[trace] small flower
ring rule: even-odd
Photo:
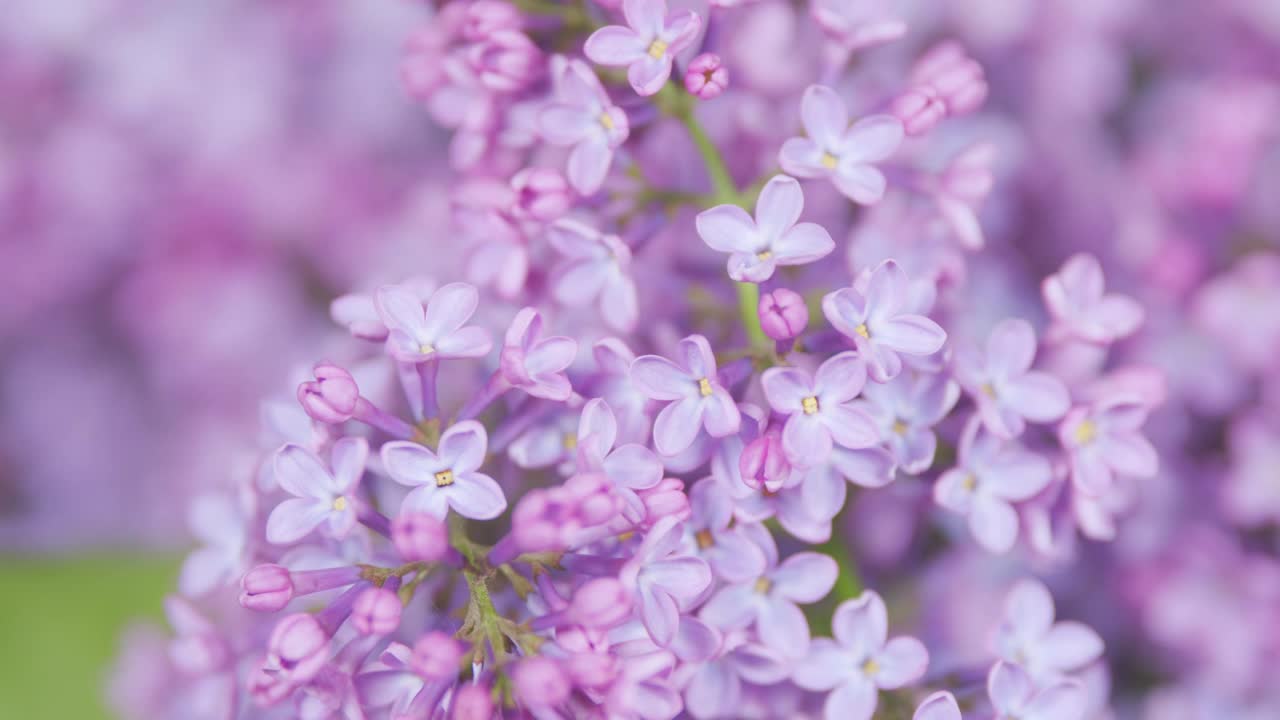
[[[733,525],[734,502],[720,482],[709,477],[696,482],[689,492],[691,514],[687,524],[698,554],[706,560],[716,575],[729,582],[741,582],[759,575],[765,571],[766,560],[762,549],[751,541],[741,525]]]
[[[384,286],[376,292],[376,301],[379,314],[389,331],[387,346],[390,353],[403,362],[416,363],[435,358],[461,358],[482,357],[490,351],[492,343],[487,331],[477,326],[464,326],[475,311],[478,301],[478,292],[473,286],[463,283],[450,283],[433,292],[425,308],[411,288],[398,285]]]
[[[1059,272],[1045,279],[1042,288],[1045,303],[1056,321],[1050,333],[1056,337],[1067,337],[1093,343],[1108,344],[1134,333],[1143,322],[1144,312],[1141,306],[1130,297],[1113,294],[1104,294],[1104,279],[1101,265],[1093,255],[1078,254],[1066,261]]]
[[[720,56],[713,53],[703,53],[691,60],[684,77],[684,83],[688,92],[702,100],[710,100],[722,94],[729,84],[729,70],[723,66]]]
[[[760,283],[772,277],[776,267],[811,263],[830,254],[835,245],[828,232],[816,223],[797,223],[804,205],[803,193],[796,179],[783,175],[776,175],[765,185],[758,198],[754,220],[738,205],[723,204],[700,213],[696,218],[697,232],[704,242],[714,250],[729,253],[728,274],[733,280]]]
[[[843,507],[847,497],[847,482],[866,488],[881,488],[893,481],[897,467],[892,454],[882,447],[852,450],[836,447],[832,452],[826,464],[813,467],[806,472],[800,485],[803,504],[811,516],[830,519],[835,517]]]
[[[1052,469],[1045,458],[984,431],[980,418],[974,417],[967,424],[958,448],[959,466],[943,473],[934,487],[934,498],[939,505],[967,517],[970,531],[979,544],[992,553],[1004,553],[1012,548],[1016,540],[1019,527],[1018,515],[1012,504],[1030,499],[1048,486],[1052,479]]]
[[[825,702],[824,713],[825,720],[870,720],[876,708],[879,690],[895,690],[916,681],[923,675],[928,663],[928,653],[922,643],[911,637],[887,638],[887,612],[883,601],[876,592],[867,590],[857,598],[843,602],[836,608],[832,624],[834,639],[818,638],[813,641],[807,657],[798,664],[793,680],[799,687],[816,691],[832,691]]]
[[[946,333],[935,322],[924,316],[907,312],[909,280],[896,262],[887,259],[872,270],[863,289],[856,287],[841,289],[825,296],[822,305],[824,314],[836,329],[853,342],[859,355],[866,361],[869,375],[878,382],[886,382],[902,371],[902,360],[899,354],[927,356],[939,351],[946,342]]]
[[[903,138],[902,122],[890,115],[876,115],[861,119],[850,128],[847,108],[836,92],[829,87],[814,85],[807,89],[802,100],[801,112],[803,125],[808,136],[788,139],[780,150],[779,161],[785,173],[802,178],[829,178],[843,194],[859,204],[874,204],[883,197],[886,187],[886,178],[873,164],[888,157],[897,149]]]
[[[532,307],[525,307],[517,313],[507,331],[501,355],[500,365],[503,376],[511,385],[522,390],[535,397],[565,402],[572,394],[574,390],[563,371],[572,364],[577,352],[577,343],[572,338],[561,336],[542,338],[542,319],[540,313]]]
[[[625,511],[633,522],[638,522],[644,517],[644,505],[635,492],[655,487],[663,478],[662,461],[647,447],[633,442],[614,448],[618,433],[617,421],[609,405],[603,399],[597,398],[588,402],[583,408],[576,435],[580,471],[602,471],[610,480],[625,504]]]
[[[680,341],[677,353],[680,364],[654,354],[638,357],[631,366],[631,377],[638,390],[651,399],[669,403],[659,412],[655,422],[653,440],[658,452],[664,455],[675,455],[689,448],[703,426],[712,437],[723,437],[736,432],[741,422],[738,408],[729,392],[719,383],[715,358],[705,337],[692,334]]]
[[[497,517],[506,509],[507,502],[501,487],[489,476],[476,472],[483,464],[487,448],[487,437],[484,427],[475,421],[463,421],[452,426],[441,435],[438,453],[414,442],[400,441],[388,442],[382,446],[381,457],[385,470],[395,482],[415,488],[402,502],[400,513],[421,512],[443,519],[450,508],[468,519],[485,520]]]
[[[626,562],[618,578],[634,592],[641,619],[653,642],[661,647],[668,647],[675,638],[681,612],[686,611],[712,581],[711,570],[702,559],[681,554],[683,527],[675,518],[667,517],[660,520],[649,531],[631,559]]]
[[[905,22],[891,16],[883,4],[874,0],[814,0],[811,6],[811,14],[820,27],[848,52],[864,49],[900,38],[906,34],[907,26]]]
[[[796,338],[802,333],[808,324],[809,312],[804,300],[799,294],[785,288],[779,288],[761,295],[757,309],[762,329],[768,337],[780,342]]]
[[[281,502],[272,512],[267,520],[266,535],[268,541],[278,544],[288,544],[299,540],[323,523],[327,523],[328,532],[336,539],[344,539],[356,523],[357,499],[355,495],[368,455],[368,442],[362,437],[346,437],[335,442],[332,451],[332,473],[328,470],[314,453],[297,445],[285,445],[274,455],[273,466],[276,479],[282,489],[296,497]]]
[[[881,441],[889,447],[902,470],[910,474],[918,474],[928,469],[932,464],[936,450],[937,440],[932,428],[952,410],[959,398],[959,386],[943,374],[918,374],[903,373],[886,383],[872,383],[864,387],[860,398],[852,403],[873,419],[879,428]]]
[[[912,720],[963,720],[960,709],[955,697],[948,691],[939,691],[930,695],[923,700],[915,712]]]
[[[1020,435],[1025,427],[1025,421],[1050,422],[1062,417],[1069,407],[1070,399],[1065,386],[1054,375],[1030,370],[1035,357],[1037,344],[1034,331],[1026,321],[1019,319],[1007,319],[997,324],[988,337],[985,355],[974,346],[962,346],[957,350],[954,361],[955,377],[976,402],[980,416],[988,429],[1000,437],[1011,438]]]
[[[770,368],[762,374],[761,383],[767,398],[775,411],[788,416],[782,435],[782,442],[791,465],[805,467],[826,463],[834,443],[854,449],[871,447],[879,442],[879,434],[871,418],[849,403],[861,392],[866,381],[866,364],[853,352],[843,352],[829,359],[820,366],[812,380],[805,371],[794,367]]]
[[[629,332],[634,329],[639,313],[636,284],[630,273],[632,256],[629,248],[617,235],[601,233],[588,225],[574,220],[563,219],[553,224],[549,230],[548,238],[552,246],[567,259],[566,263],[557,268],[551,279],[552,293],[558,303],[571,307],[597,306],[604,322],[618,332]]]
[[[374,295],[370,293],[350,293],[334,299],[330,305],[330,316],[333,321],[346,328],[355,337],[366,340],[381,341],[386,339],[389,331],[378,310]],[[427,303],[437,286],[433,279],[422,277],[413,277],[400,284],[400,287],[407,289],[423,304]]]
[[[1084,667],[1101,656],[1104,648],[1102,640],[1095,631],[1082,623],[1071,621],[1054,622],[1055,611],[1053,599],[1046,587],[1037,580],[1029,579],[1017,582],[1006,596],[1003,619],[993,639],[995,652],[1002,660],[1023,667],[1037,685],[1041,685]]]
[[[657,93],[670,77],[674,56],[690,45],[701,29],[702,21],[696,13],[687,10],[667,15],[667,0],[623,0],[622,9],[628,26],[611,25],[597,30],[586,41],[584,52],[592,61],[607,66],[628,67],[628,80],[635,91],[643,97]]]
[[[554,101],[542,110],[538,118],[538,131],[549,144],[572,147],[568,161],[567,176],[573,188],[583,195],[591,195],[600,188],[612,162],[614,150],[623,144],[629,135],[630,128],[626,114],[612,103],[592,70],[580,60],[568,60],[556,76]]]
[[[463,54],[481,86],[496,93],[514,93],[529,86],[544,71],[545,65],[539,48],[523,33],[517,30],[498,30],[487,34],[483,39],[468,46]]]
[[[1038,691],[1027,673],[1018,665],[999,661],[993,667],[988,677],[988,694],[996,714],[995,720],[1074,720],[1085,717],[1087,706],[1087,697],[1083,686],[1076,681],[1064,680],[1052,683]]]
[[[1158,470],[1158,453],[1140,431],[1149,411],[1145,405],[1128,397],[1121,396],[1101,400],[1093,406],[1073,408],[1064,418],[1059,429],[1059,439],[1069,456],[1073,484],[1084,493],[1097,496],[1111,488],[1115,475],[1138,477],[1153,477]]]
[[[808,623],[797,603],[814,603],[826,596],[834,585],[839,570],[837,564],[828,556],[812,552],[797,553],[779,564],[778,550],[771,534],[762,525],[750,525],[745,528],[748,537],[764,554],[765,564],[763,572],[757,577],[748,581],[725,586],[712,596],[699,614],[703,620],[726,630],[744,629],[754,625],[763,644],[786,658],[800,658],[807,652],[810,638]]]
[[[913,66],[910,90],[893,102],[893,113],[902,120],[908,135],[915,136],[927,132],[945,117],[967,114],[977,109],[987,96],[988,88],[982,66],[970,57],[960,45],[953,41],[946,41],[932,47]]]
[[[179,591],[188,596],[204,595],[242,572],[246,563],[246,553],[253,513],[247,505],[252,495],[244,492],[239,499],[226,493],[199,495],[192,501],[188,516],[188,525],[194,536],[202,542],[202,546],[191,552],[182,565],[178,582]]]
[[[510,187],[514,194],[514,203],[511,208],[512,213],[516,218],[541,222],[551,222],[560,218],[573,206],[573,194],[567,181],[559,171],[543,167],[528,167],[519,171],[511,178]]]

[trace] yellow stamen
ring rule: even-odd
[[[568,451],[572,451],[575,450],[578,444],[578,436],[574,433],[566,433],[562,439],[563,448]]]
[[[908,425],[904,421],[900,420],[895,420],[892,426],[892,431],[899,435],[905,435],[908,429]]]
[[[869,340],[869,330],[866,324],[862,323],[855,327],[854,329],[856,333]]]
[[[709,379],[705,378],[698,379],[698,387],[701,396],[706,397],[712,395],[713,389]]]
[[[837,169],[838,164],[838,158],[830,153],[828,152],[824,152],[821,158],[821,163],[824,168],[831,170]]]
[[[1077,444],[1082,445],[1086,445],[1093,441],[1097,435],[1097,428],[1095,423],[1090,420],[1084,420],[1074,429],[1073,437]]]
[[[770,579],[766,577],[760,577],[755,582],[753,588],[756,593],[761,594],[766,594],[771,589],[772,583]]]
[[[981,392],[988,397],[993,398],[997,395],[994,386],[990,383],[984,383],[980,388]]]
[[[635,531],[627,531],[617,535],[617,540],[620,542],[626,542],[635,536]]]
[[[975,489],[977,484],[977,478],[972,474],[966,474],[961,483],[963,488],[968,491],[971,491]]]
[[[598,119],[599,123],[607,130],[612,130],[616,127],[614,121],[608,113],[602,113]]]
[[[424,355],[429,355],[435,352],[435,348],[430,344],[422,343],[419,348],[419,352]]]
[[[454,476],[452,470],[447,469],[435,473],[434,477],[437,487],[446,487],[452,485],[454,482]]]
[[[757,253],[757,258],[762,261],[766,261],[772,257],[772,252],[769,250],[765,250]]]
[[[880,668],[878,664],[873,658],[869,658],[862,664],[861,669],[864,674],[869,676],[877,674],[879,672]]]
[[[647,52],[653,59],[661,59],[664,55],[669,47],[667,43],[659,39],[654,39],[650,45]]]
[[[807,415],[812,415],[818,412],[819,408],[819,404],[818,399],[814,396],[810,396],[802,399],[802,410]]]
[[[344,496],[339,496],[333,500],[332,507],[333,511],[341,512],[346,510],[348,506],[348,499]]]
[[[699,530],[695,535],[695,539],[699,549],[707,549],[714,545],[714,539],[711,531],[707,529]]]

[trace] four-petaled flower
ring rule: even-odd
[[[701,29],[702,21],[696,13],[687,10],[667,15],[667,0],[623,0],[622,9],[628,26],[610,25],[597,30],[586,41],[584,51],[588,58],[602,65],[628,68],[627,76],[632,87],[639,95],[648,96],[657,93],[668,80],[672,71],[674,56],[690,45]]]
[[[932,428],[950,412],[959,398],[959,386],[943,374],[920,374],[904,373],[885,383],[871,383],[864,387],[860,397],[854,404],[874,420],[880,431],[880,439],[888,446],[903,471],[910,474],[918,474],[928,469],[933,461],[937,444],[937,440]]]
[[[834,639],[818,638],[813,641],[807,657],[797,665],[793,681],[805,690],[830,691],[824,706],[825,720],[869,720],[875,711],[879,690],[893,690],[914,682],[922,676],[928,664],[928,653],[922,643],[911,637],[887,638],[887,610],[878,593],[868,590],[857,598],[843,602],[836,610],[832,622]]]
[[[431,295],[425,309],[413,287],[402,285],[383,286],[375,295],[379,315],[388,329],[387,348],[395,358],[404,362],[418,363],[435,358],[463,358],[482,357],[490,351],[492,344],[488,331],[478,326],[464,326],[474,312],[478,303],[478,291],[467,283],[451,283],[440,288]]]
[[[901,354],[927,356],[939,351],[946,342],[946,332],[928,317],[908,312],[910,281],[895,261],[886,260],[873,269],[866,279],[864,289],[856,286],[839,290],[824,296],[822,304],[824,314],[834,327],[853,342],[859,354],[867,362],[869,375],[878,382],[886,382],[902,371]]]
[[[990,431],[1002,437],[1011,438],[1022,434],[1027,420],[1035,422],[1050,422],[1062,417],[1069,407],[1070,397],[1062,381],[1047,373],[1030,370],[1036,353],[1037,342],[1034,331],[1028,322],[1020,319],[1006,319],[997,324],[988,337],[985,354],[972,345],[958,347],[954,360],[955,377],[974,399],[983,422]]]
[[[514,386],[536,397],[560,401],[566,400],[573,394],[572,386],[563,371],[572,364],[577,351],[577,343],[572,338],[561,336],[542,338],[542,317],[533,307],[526,307],[517,313],[506,334],[500,365],[504,378]]]
[[[619,578],[635,595],[641,619],[653,642],[661,647],[667,647],[675,639],[681,616],[711,583],[712,575],[707,563],[699,558],[685,555],[681,553],[683,526],[675,517],[667,516],[658,521],[649,531],[633,555],[625,564],[619,574]]]
[[[457,423],[444,432],[440,439],[437,453],[415,442],[403,441],[388,442],[381,448],[381,458],[386,472],[395,481],[414,488],[403,501],[400,512],[424,512],[443,519],[450,507],[465,518],[481,520],[497,517],[506,509],[507,502],[501,487],[490,477],[477,471],[483,464],[487,448],[487,437],[484,427],[478,422],[469,420]]]
[[[745,533],[743,524],[733,525],[734,502],[722,482],[713,477],[707,477],[694,484],[689,493],[690,513],[688,527],[699,555],[704,558],[719,577],[730,582],[740,582],[757,576],[765,570],[765,556],[759,546],[751,541]]]
[[[654,424],[653,441],[658,452],[664,455],[676,455],[690,447],[703,426],[712,437],[724,437],[737,431],[741,420],[738,408],[731,395],[718,381],[716,361],[706,338],[700,335],[692,335],[680,341],[677,350],[678,364],[660,356],[647,355],[636,358],[631,367],[632,381],[641,392],[651,399],[669,403],[658,414]]]
[[[623,513],[634,523],[644,519],[645,507],[636,491],[652,488],[663,479],[663,464],[649,448],[634,442],[615,447],[618,434],[618,424],[611,407],[603,399],[597,398],[588,402],[584,407],[577,427],[576,444],[579,471],[602,471],[615,486],[615,491],[624,503]]]
[[[788,459],[793,466],[808,467],[825,463],[831,455],[833,441],[845,447],[856,449],[871,447],[879,442],[879,434],[872,420],[865,412],[848,403],[860,393],[866,381],[866,365],[854,352],[843,352],[829,359],[820,366],[812,380],[805,371],[794,367],[771,368],[763,373],[761,382],[766,396],[774,410],[788,416],[782,435],[782,442]]]
[[[584,195],[593,194],[600,188],[612,162],[614,150],[623,144],[629,135],[630,127],[626,114],[612,103],[592,69],[580,60],[567,60],[555,75],[554,101],[540,112],[537,121],[539,132],[549,144],[571,147],[566,174],[574,189]]]
[[[1082,684],[1073,680],[1057,680],[1038,690],[1026,671],[1017,665],[999,661],[993,667],[988,677],[988,693],[992,706],[996,713],[994,720],[1077,720],[1085,716],[1087,708],[1087,698]]]
[[[602,233],[579,221],[563,219],[550,226],[547,236],[551,246],[567,258],[567,262],[556,269],[551,280],[553,295],[558,302],[569,307],[598,306],[602,319],[613,329],[622,332],[630,332],[635,327],[638,311],[636,284],[629,271],[632,256],[629,247],[616,235]]]
[[[730,253],[727,268],[732,280],[759,283],[769,279],[778,266],[799,265],[810,263],[827,256],[836,246],[826,229],[814,223],[797,223],[804,206],[803,191],[795,178],[777,174],[764,186],[757,201],[754,219],[739,206],[729,204],[719,205],[701,213],[696,218],[696,229],[703,241],[714,250]]]
[[[336,539],[343,539],[350,533],[357,520],[357,500],[355,492],[365,468],[369,448],[366,439],[358,437],[347,437],[334,442],[331,455],[332,473],[313,452],[295,444],[288,444],[278,450],[273,459],[274,476],[281,488],[296,497],[282,501],[270,514],[266,528],[266,540],[278,544],[289,544],[301,539],[326,521],[329,534]]]
[[[1144,312],[1141,306],[1130,297],[1114,294],[1105,294],[1103,272],[1100,264],[1094,256],[1082,253],[1071,257],[1056,274],[1045,279],[1042,286],[1044,300],[1055,321],[1050,334],[1055,337],[1067,337],[1099,344],[1109,343],[1132,334],[1143,322]]]
[[[1064,417],[1059,430],[1059,440],[1068,453],[1073,484],[1083,492],[1096,496],[1107,492],[1113,484],[1115,475],[1134,477],[1153,477],[1158,470],[1158,453],[1140,431],[1148,415],[1147,406],[1131,397],[1119,396],[1103,399],[1091,407],[1075,407]]]
[[[897,149],[905,134],[901,121],[891,115],[875,115],[864,118],[850,126],[848,112],[842,99],[829,87],[817,85],[808,88],[803,97],[801,107],[802,122],[808,137],[795,137],[786,141],[779,152],[779,161],[785,173],[802,178],[829,178],[843,194],[859,204],[874,204],[883,197],[887,185],[885,175],[871,164],[885,159]]]
[[[1103,641],[1093,629],[1079,622],[1069,621],[1054,622],[1055,614],[1054,602],[1047,588],[1037,580],[1030,579],[1017,582],[1006,597],[1003,618],[993,638],[994,651],[1004,661],[1018,665],[1025,669],[1036,684],[1042,685],[1084,667],[1101,656],[1104,648]]]

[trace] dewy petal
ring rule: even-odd
[[[324,501],[311,498],[291,498],[280,503],[269,516],[266,527],[266,537],[269,542],[276,544],[288,544],[300,540],[313,530],[328,517],[332,507]]]
[[[762,189],[755,206],[755,223],[759,228],[763,237],[773,243],[798,222],[804,205],[803,193],[797,180],[785,175],[776,175],[770,179]]]
[[[760,607],[756,628],[762,644],[786,658],[797,658],[804,657],[810,645],[810,633],[808,623],[801,609],[791,601],[775,596],[767,599]]]
[[[1028,322],[1020,319],[1006,319],[997,324],[991,331],[986,344],[986,358],[988,369],[994,378],[1000,379],[1014,377],[1028,371],[1034,359],[1037,345],[1034,331]]]
[[[802,223],[790,229],[773,243],[773,258],[779,265],[797,265],[811,263],[829,255],[835,249],[835,243],[826,229],[815,223]]]
[[[834,585],[838,572],[838,567],[834,560],[827,555],[811,552],[802,552],[794,555],[783,562],[770,576],[774,587],[774,593],[797,603],[811,603],[816,602],[826,596]]]
[[[690,447],[697,436],[703,421],[704,405],[700,397],[686,397],[670,403],[659,413],[655,421],[653,436],[654,445],[660,454],[667,456],[676,455]]]
[[[995,497],[979,494],[975,497],[969,516],[969,529],[980,545],[992,553],[1002,554],[1009,551],[1016,542],[1018,531],[1018,517],[1016,512],[1008,503]]]
[[[854,352],[842,352],[823,362],[816,372],[812,386],[813,392],[819,399],[821,404],[840,404],[856,398],[866,384],[866,365]]]
[[[391,330],[399,329],[412,337],[416,337],[424,332],[425,314],[422,304],[418,297],[406,287],[401,285],[392,285],[379,288],[375,294],[375,304],[383,323]]]
[[[334,485],[330,489],[336,494],[346,493],[355,487],[364,471],[369,451],[368,441],[362,437],[345,437],[335,442],[332,451],[332,461]]]
[[[820,85],[813,85],[806,89],[801,102],[801,119],[807,134],[819,145],[829,149],[837,149],[849,128],[849,117],[845,103],[832,88]]]
[[[902,122],[892,115],[874,115],[859,120],[842,135],[837,144],[842,161],[852,160],[858,164],[873,163],[885,159],[894,153],[902,142],[904,132]]]
[[[454,484],[442,489],[449,505],[460,515],[469,519],[486,520],[498,517],[507,508],[507,502],[501,487],[489,476],[478,473],[456,474]]]
[[[908,314],[896,316],[885,322],[874,324],[873,333],[878,341],[893,348],[899,352],[914,355],[930,355],[941,349],[946,340],[946,333],[938,324],[925,316]]]
[[[662,57],[655,58],[646,53],[637,61],[629,65],[627,73],[628,81],[636,92],[642,96],[650,96],[656,94],[667,82],[672,71],[673,61],[669,54],[664,53]]]
[[[866,677],[856,673],[830,693],[824,704],[824,720],[871,720],[879,699],[876,688]]]
[[[887,180],[880,170],[869,165],[843,165],[832,176],[832,180],[840,192],[854,202],[865,205],[875,204],[883,198],[887,188]]]
[[[1047,373],[1033,372],[1026,373],[1015,379],[1010,379],[1001,385],[998,392],[1001,403],[1015,410],[1024,417],[1035,422],[1050,422],[1063,416],[1070,407],[1070,397],[1065,386],[1059,379]]]
[[[637,358],[630,366],[630,377],[632,382],[640,392],[650,399],[659,400],[676,400],[691,396],[696,390],[696,378],[691,378],[686,371],[664,357],[653,355],[646,355]]]
[[[756,224],[745,210],[735,205],[724,204],[716,206],[700,213],[695,218],[695,226],[701,239],[712,249],[721,252],[754,252],[758,249]]]
[[[782,443],[789,461],[794,465],[800,467],[809,467],[825,463],[831,453],[833,444],[831,432],[819,416],[797,413],[788,418],[783,430]]]
[[[644,38],[653,38],[658,36],[662,29],[666,18],[667,8],[666,0],[623,0],[622,7],[623,13],[628,25]]]
[[[1033,691],[1031,680],[1025,671],[1019,666],[1005,662],[998,662],[990,671],[987,682],[988,694],[994,708],[1002,714],[1006,714],[1020,712],[1030,698]]]
[[[852,659],[847,651],[831,639],[825,638],[816,638],[811,641],[806,657],[796,664],[793,680],[799,687],[813,691],[826,691],[832,689],[846,681],[852,674]]]
[[[487,451],[487,436],[484,426],[472,419],[454,424],[441,436],[439,444],[439,457],[442,464],[457,473],[469,472],[479,468],[483,462]]]
[[[1037,652],[1037,659],[1060,671],[1074,671],[1101,657],[1104,650],[1103,640],[1093,629],[1081,623],[1072,621],[1063,621],[1054,625],[1043,638]]]
[[[567,166],[567,176],[574,189],[582,195],[587,196],[594,194],[603,183],[612,162],[613,151],[603,138],[589,137],[577,143],[570,153]]]
[[[647,43],[631,28],[620,26],[606,26],[594,32],[586,41],[583,49],[586,56],[595,63],[608,66],[619,67],[628,65],[644,57],[647,51]]]
[[[912,683],[922,677],[928,664],[928,652],[920,641],[912,637],[896,637],[888,641],[881,652],[876,655],[876,661],[879,667],[877,672],[872,679],[879,688],[890,690],[896,689]]]
[[[870,657],[884,647],[887,637],[887,610],[880,596],[872,590],[866,590],[858,597],[841,603],[835,611],[832,621],[832,629],[835,639],[855,657],[864,658]]]
[[[298,445],[288,444],[279,449],[274,456],[273,461],[274,477],[282,489],[294,496],[301,497],[323,499],[329,498],[330,492],[335,483],[329,472],[312,452]]]
[[[774,410],[786,414],[801,412],[804,398],[816,395],[808,374],[796,367],[776,367],[765,370],[761,377],[761,384],[766,398]]]
[[[442,339],[460,329],[472,315],[477,307],[479,296],[475,287],[465,283],[450,283],[440,288],[433,293],[427,305],[423,330],[425,340],[437,340]]]
[[[783,170],[790,175],[802,178],[813,178],[824,177],[832,173],[822,163],[823,150],[813,141],[807,138],[791,138],[784,142],[779,152],[778,161]]]
[[[946,691],[938,691],[925,698],[917,709],[911,720],[962,720],[962,716],[957,702],[952,694]]]
[[[433,452],[419,443],[404,441],[393,441],[384,444],[380,451],[383,468],[392,479],[401,484],[411,486],[430,484],[434,486],[433,474],[447,468],[447,465]]]
[[[822,408],[819,415],[834,441],[847,448],[856,449],[870,448],[879,444],[880,439],[878,427],[866,413],[851,405],[837,405]]]

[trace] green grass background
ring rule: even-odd
[[[66,557],[0,555],[0,719],[59,718],[90,720],[111,718],[103,702],[107,672],[118,649],[121,632],[133,620],[149,618],[163,621],[162,600],[176,580],[179,558],[126,552],[97,552]]]

